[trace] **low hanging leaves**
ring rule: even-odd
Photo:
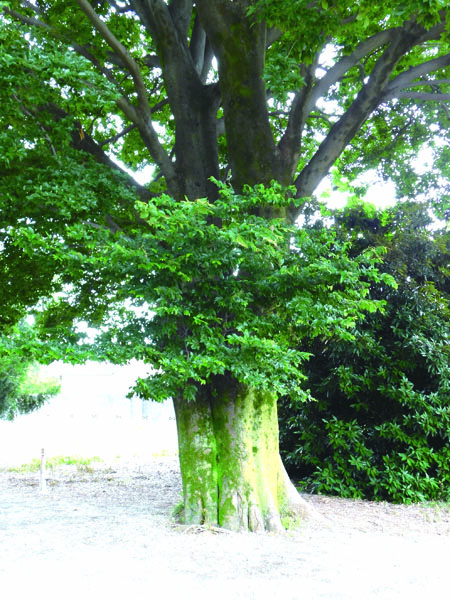
[[[306,393],[301,389],[302,366],[310,354],[299,349],[305,336],[333,339],[351,339],[357,321],[370,312],[382,308],[382,303],[368,299],[369,283],[380,278],[376,266],[380,259],[378,253],[369,251],[352,260],[348,255],[348,245],[327,228],[304,230],[287,224],[285,219],[260,217],[256,208],[263,206],[283,207],[290,203],[289,193],[276,184],[246,189],[238,195],[222,183],[219,199],[214,205],[204,200],[178,202],[165,195],[146,203],[138,202],[135,208],[148,227],[130,228],[113,234],[105,229],[86,228],[84,241],[78,225],[73,225],[80,251],[75,254],[62,239],[46,240],[71,283],[39,316],[42,328],[66,345],[68,324],[85,321],[97,329],[94,343],[84,344],[78,338],[77,351],[117,362],[138,358],[146,362],[152,374],[138,383],[135,391],[143,397],[161,400],[182,392],[186,400],[194,398],[198,387],[209,384],[215,376],[227,374],[239,382],[262,389],[270,388],[280,395],[290,394],[304,398]],[[42,247],[43,239],[30,238]]]

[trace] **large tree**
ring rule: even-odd
[[[335,185],[345,188],[360,173],[374,166],[397,183],[401,194],[413,194],[421,182],[415,180],[410,161],[427,140],[435,159],[423,178],[423,185],[441,192],[445,149],[439,133],[448,125],[449,69],[447,10],[444,2],[333,2],[224,0],[24,1],[3,2],[1,25],[1,221],[4,304],[1,325],[8,328],[40,297],[51,298],[38,322],[48,340],[59,340],[76,360],[80,339],[73,325],[80,318],[100,328],[95,353],[119,362],[141,357],[155,370],[136,384],[141,396],[175,399],[186,521],[211,523],[233,528],[280,529],[280,510],[298,502],[278,457],[276,394],[299,393],[300,363],[307,357],[298,348],[303,335],[349,338],[354,321],[377,306],[365,298],[370,280],[379,278],[373,266],[377,254],[370,251],[353,260],[333,233],[324,229],[306,233],[292,226],[323,178],[332,172]],[[153,165],[152,180],[144,186],[128,174]]]

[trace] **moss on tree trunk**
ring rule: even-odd
[[[269,392],[240,387],[236,393],[225,392],[211,398],[202,398],[193,403],[175,402],[179,443],[180,463],[183,484],[184,502],[183,521],[188,524],[203,524],[219,526],[233,530],[266,531],[282,531],[281,514],[294,508],[298,510],[299,498],[286,473],[279,457],[277,408],[275,397]]]

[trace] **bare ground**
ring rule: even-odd
[[[299,528],[283,535],[239,534],[203,528],[179,526],[172,521],[171,512],[180,499],[181,488],[177,458],[168,457],[151,459],[142,465],[136,462],[105,464],[84,471],[74,467],[60,467],[48,473],[48,494],[40,494],[38,474],[0,471],[0,595],[6,599],[114,599],[137,600],[145,598],[222,599],[266,599],[377,599],[449,598],[450,508],[436,505],[403,506],[314,496],[306,497],[325,519],[303,522]]]

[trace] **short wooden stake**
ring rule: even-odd
[[[46,472],[45,450],[46,449],[42,448],[41,453],[40,475],[40,491],[42,494],[46,494],[48,490],[47,491]]]

